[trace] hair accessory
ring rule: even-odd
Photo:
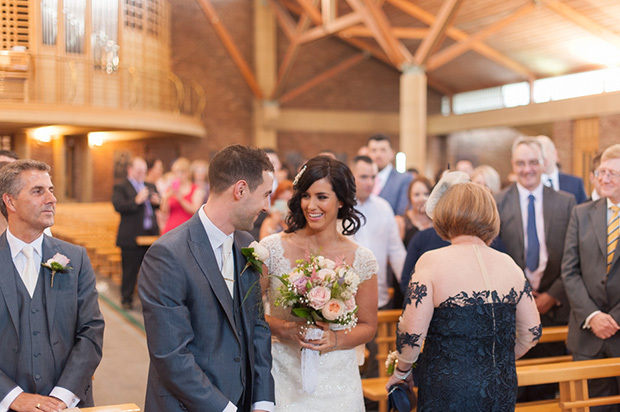
[[[293,182],[293,186],[295,186],[298,184],[299,180],[305,171],[307,167],[308,166],[304,164],[296,176]]]
[[[441,198],[451,186],[456,184],[470,182],[469,174],[468,176],[465,172],[455,171],[445,173],[443,177],[439,181],[432,190],[426,203],[426,213],[432,220],[434,210],[438,202]]]

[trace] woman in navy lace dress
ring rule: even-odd
[[[405,307],[397,330],[398,365],[387,387],[404,379],[409,381],[411,366],[417,359],[424,341],[424,353],[418,365],[419,374],[418,411],[459,411],[493,412],[513,411],[516,402],[517,384],[515,361],[537,343],[541,333],[540,320],[530,287],[522,272],[509,256],[487,246],[499,232],[499,216],[492,196],[487,189],[472,183],[452,183],[462,178],[454,171],[440,181],[429,198],[427,210],[439,235],[452,244],[424,254],[418,262],[405,299]]]

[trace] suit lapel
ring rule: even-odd
[[[43,277],[43,289],[46,299],[47,320],[49,331],[53,330],[54,315],[56,307],[59,287],[58,286],[54,287],[51,286],[51,269],[42,266],[40,272]],[[44,263],[51,258],[57,253],[62,253],[59,249],[54,239],[44,235],[42,246],[42,263]],[[56,273],[55,278],[56,282],[58,282],[59,273]]]
[[[605,199],[601,200],[589,212],[589,217],[600,249],[602,254],[605,258],[606,263],[607,249],[607,203]],[[615,253],[615,257],[617,257],[617,253]]]
[[[0,260],[5,268],[11,268],[14,270],[4,270],[0,276],[0,290],[5,301],[12,322],[17,334],[19,335],[18,318],[19,320],[17,297],[17,287],[13,273],[16,269],[13,263],[10,248],[6,239],[6,231],[0,237]]]
[[[549,243],[550,237],[550,230],[551,226],[552,216],[554,209],[553,207],[555,202],[553,198],[555,194],[555,191],[543,185],[543,211],[544,227],[546,243]]]
[[[211,287],[233,329],[237,334],[233,313],[233,301],[227,286],[219,268],[212,247],[200,218],[196,212],[190,221],[189,229],[190,233],[189,246],[191,252]]]
[[[506,223],[507,229],[507,233],[513,233],[517,235],[516,238],[517,245],[516,250],[520,258],[520,262],[517,262],[519,266],[524,267],[525,262],[524,253],[524,244],[523,221],[518,190],[514,184],[507,194],[508,198],[507,200],[508,216],[510,217]]]

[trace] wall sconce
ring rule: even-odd
[[[47,127],[43,127],[35,129],[31,131],[31,137],[35,140],[40,143],[50,143],[53,137],[59,134],[59,132],[57,128],[53,126],[49,126]]]
[[[90,132],[92,133],[88,133],[88,144],[90,148],[98,147],[102,146],[102,145],[105,140],[106,133],[104,132]]]

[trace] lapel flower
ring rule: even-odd
[[[71,261],[65,256],[57,252],[53,257],[49,259],[41,265],[48,268],[52,271],[51,276],[51,287],[53,287],[54,277],[57,272],[62,273],[69,269],[74,269],[68,265]]]
[[[269,252],[266,248],[254,240],[249,246],[241,249],[242,254],[243,254],[247,261],[247,262],[240,276],[245,272],[245,270],[251,267],[255,270],[262,275],[263,265],[264,261],[269,258]]]

